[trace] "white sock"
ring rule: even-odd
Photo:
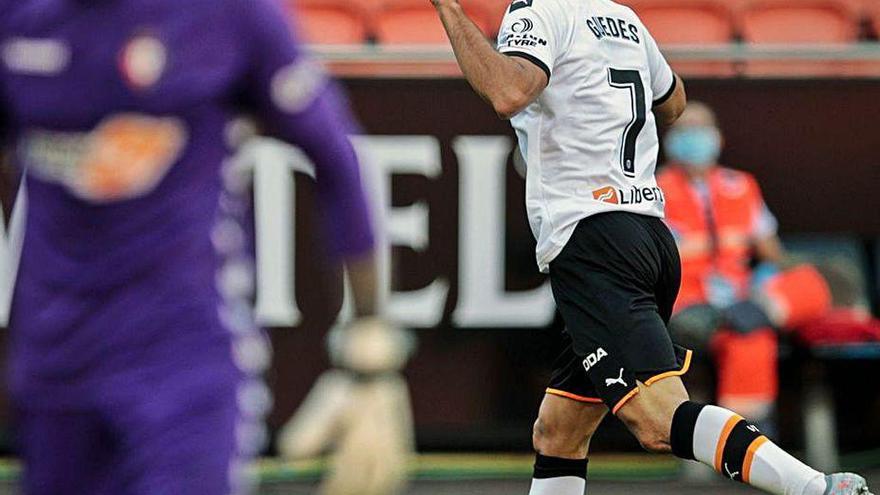
[[[823,495],[825,487],[824,475],[799,461],[770,441],[755,427],[733,412],[716,406],[703,406],[687,401],[676,411],[672,427],[671,441],[674,453],[681,458],[699,461],[712,467],[725,477],[746,483],[773,495]]]
[[[824,474],[814,470],[787,453],[770,441],[766,441],[755,451],[754,458],[751,464],[751,471],[748,483],[767,492],[782,495],[823,495],[825,490]]]
[[[529,495],[581,495],[585,494],[586,486],[586,480],[578,477],[570,476],[562,477],[543,479],[533,479]]]
[[[804,495],[824,495],[825,491],[827,488],[827,483],[824,474],[823,476],[817,477],[810,481],[803,492]]]
[[[529,495],[585,495],[588,459],[567,459],[545,456],[538,453],[534,467],[534,475]]]

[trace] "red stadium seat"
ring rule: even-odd
[[[875,35],[880,39],[880,2],[865,7],[865,11],[868,17],[870,24]]]
[[[878,4],[878,0],[837,0],[847,5],[857,16],[861,20],[867,15],[871,9]]]
[[[744,41],[759,44],[843,44],[857,42],[860,33],[859,16],[853,4],[845,0],[756,0],[748,5],[741,13],[741,28]],[[851,73],[856,69],[852,63],[828,61],[780,61],[751,62],[745,65],[745,73],[755,76],[838,76]]]
[[[630,0],[625,3],[633,8],[659,44],[726,44],[735,40],[735,27],[733,14],[723,2],[715,0]]]
[[[511,0],[484,0],[484,7],[487,13],[488,25],[488,33],[492,38],[496,38],[503,20],[511,4]]]
[[[448,40],[442,25],[435,10],[428,0],[386,0],[380,7],[376,13],[374,27],[377,41],[382,44],[448,44]],[[465,1],[463,4],[467,12],[484,33],[490,32],[488,16],[485,11],[482,2],[474,1],[469,2]]]
[[[361,44],[367,42],[370,35],[367,21],[368,17],[367,13],[360,3],[348,0],[295,0],[288,3],[292,16],[301,30],[303,39],[308,43],[319,44]]]
[[[633,8],[661,46],[676,45],[721,45],[733,42],[736,38],[735,19],[733,13],[724,2],[713,0],[625,0],[625,4]],[[734,64],[728,62],[706,61],[676,61],[672,60],[673,69],[684,75],[715,76],[731,76],[735,74]]]
[[[849,43],[857,41],[859,34],[858,13],[849,2],[838,0],[757,0],[746,7],[742,12],[741,21],[742,34],[745,41],[753,43],[802,44],[806,43],[823,44]]]

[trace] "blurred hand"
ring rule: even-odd
[[[386,321],[378,317],[359,318],[345,327],[332,331],[329,342],[331,359],[336,366],[360,374],[367,375],[398,371],[404,366],[413,349],[413,340],[410,334],[391,325]]]

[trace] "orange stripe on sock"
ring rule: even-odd
[[[738,415],[733,415],[725,424],[721,432],[716,448],[715,460],[714,465],[716,471],[720,473],[722,472],[722,460],[724,449],[730,434],[736,424],[744,419]]]
[[[749,484],[750,482],[750,473],[755,454],[758,449],[767,442],[770,440],[765,436],[760,436],[753,441],[749,446],[743,463],[743,471],[742,478],[744,483]]]
[[[580,396],[572,393],[556,389],[551,388],[547,388],[545,393],[566,398],[580,402],[589,403],[595,403],[597,404],[602,402],[602,398],[596,398]]]

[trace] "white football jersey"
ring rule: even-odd
[[[551,261],[561,252],[581,219],[601,212],[626,211],[663,218],[664,198],[654,176],[659,148],[658,135],[652,107],[666,101],[675,90],[675,77],[651,35],[631,9],[609,0],[516,0],[509,6],[499,37],[499,50],[504,54],[521,57],[535,63],[549,75],[549,84],[536,101],[512,119],[527,166],[526,202],[530,224],[537,241],[537,261],[542,272],[547,272]]]

